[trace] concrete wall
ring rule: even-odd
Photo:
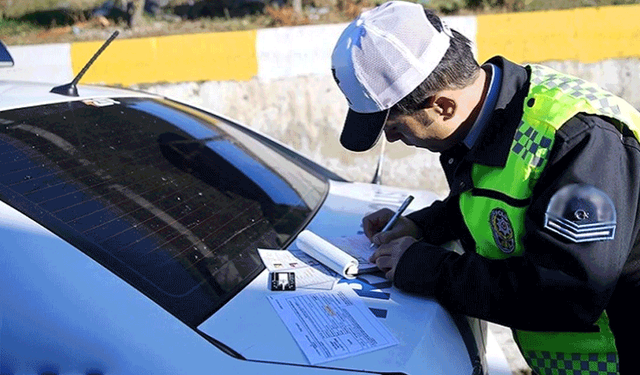
[[[398,144],[379,143],[373,150],[363,153],[352,153],[341,148],[338,139],[347,108],[346,102],[330,76],[330,53],[345,24],[320,26],[311,26],[150,38],[115,40],[81,82],[114,84],[150,91],[221,113],[283,142],[348,179],[370,182],[383,147],[385,159],[382,177],[383,184],[430,189],[444,197],[448,190],[436,154]],[[593,81],[640,109],[640,26],[635,20],[640,19],[640,5],[558,11],[492,15],[473,17],[444,17],[451,27],[458,30],[474,41],[478,60],[483,61],[498,53],[519,63],[536,62]],[[69,82],[100,45],[100,41],[79,43],[32,46],[8,46],[16,61],[15,68],[0,71],[0,78],[49,81],[55,83]]]

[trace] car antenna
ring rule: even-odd
[[[97,58],[106,48],[118,35],[119,31],[116,30],[92,57],[73,80],[70,83],[54,87],[50,92],[67,96],[71,96],[78,97],[77,84],[86,72],[95,61]]]

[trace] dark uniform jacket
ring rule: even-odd
[[[449,310],[518,329],[534,331],[592,331],[597,328],[594,324],[605,308],[610,319],[620,357],[622,373],[633,373],[635,349],[640,348],[640,317],[636,305],[640,299],[640,248],[639,243],[640,145],[630,132],[621,134],[606,118],[578,113],[558,130],[547,166],[536,186],[525,219],[524,255],[503,260],[491,260],[476,254],[474,242],[462,219],[458,199],[460,193],[473,188],[470,171],[473,163],[491,166],[504,166],[523,112],[524,99],[529,90],[529,70],[498,56],[488,61],[502,68],[503,74],[499,97],[491,118],[470,150],[461,145],[442,153],[440,159],[450,187],[450,195],[443,201],[437,201],[429,207],[408,215],[424,232],[423,240],[412,245],[404,254],[396,267],[394,282],[399,289],[434,297]],[[594,186],[608,195],[614,203],[617,215],[617,226],[613,240],[582,243],[574,243],[544,229],[544,216],[550,199],[559,188],[571,183],[582,183]],[[466,251],[461,255],[436,246],[452,239],[459,239]]]

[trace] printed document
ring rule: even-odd
[[[352,289],[348,288],[335,292],[322,292],[301,294],[297,293],[286,293],[266,296],[311,364],[313,365],[377,350],[399,344],[397,340],[385,326],[372,313]]]

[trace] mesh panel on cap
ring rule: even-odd
[[[433,67],[429,64],[425,65],[429,58],[425,53],[434,42],[434,37],[437,32],[427,19],[422,7],[404,7],[384,13],[378,13],[365,19],[363,33],[360,40],[360,49],[355,50],[353,54],[354,67],[361,83],[365,86],[372,99],[382,108],[388,108],[395,104],[419,85],[428,75]],[[431,56],[439,61],[442,56]],[[438,47],[433,51],[439,55]]]
[[[415,57],[419,59],[425,52],[429,44],[427,41],[431,41],[433,38],[436,31],[431,25],[428,20],[423,22],[429,23],[428,27],[424,24],[425,27],[421,28],[417,31],[415,27],[406,27],[408,26],[407,22],[403,23],[404,27],[408,30],[400,30],[399,32],[405,33],[409,33],[409,35],[415,35],[415,37],[409,38],[404,37],[403,41],[406,47]],[[426,15],[421,15],[422,18],[426,19]],[[416,33],[420,33],[420,37],[417,36]]]
[[[418,59],[423,55],[428,46],[429,42],[433,38],[435,30],[427,18],[421,7],[419,10],[412,9],[411,11],[402,12],[402,19],[392,13],[383,17],[379,17],[371,21],[374,26],[379,29],[385,30],[399,39],[409,52]]]
[[[438,33],[428,20],[421,5],[399,1],[395,2],[391,1],[364,13],[347,27],[341,36],[332,55],[332,65],[339,80],[339,85],[343,92],[349,99],[350,108],[359,113],[372,113],[390,108],[418,86],[438,64],[449,46],[449,37],[444,33]]]
[[[397,80],[403,74],[412,67],[407,60],[394,58],[392,60],[388,59],[399,54],[396,48],[389,42],[378,37],[375,44],[375,47],[371,37],[362,39],[362,48],[367,56],[363,56],[362,50],[357,50],[354,54],[354,64],[357,67],[367,66],[358,70],[358,74],[362,77],[361,81],[365,82],[371,94],[375,96],[373,99],[379,103],[379,95]],[[379,73],[384,72],[384,74]]]

